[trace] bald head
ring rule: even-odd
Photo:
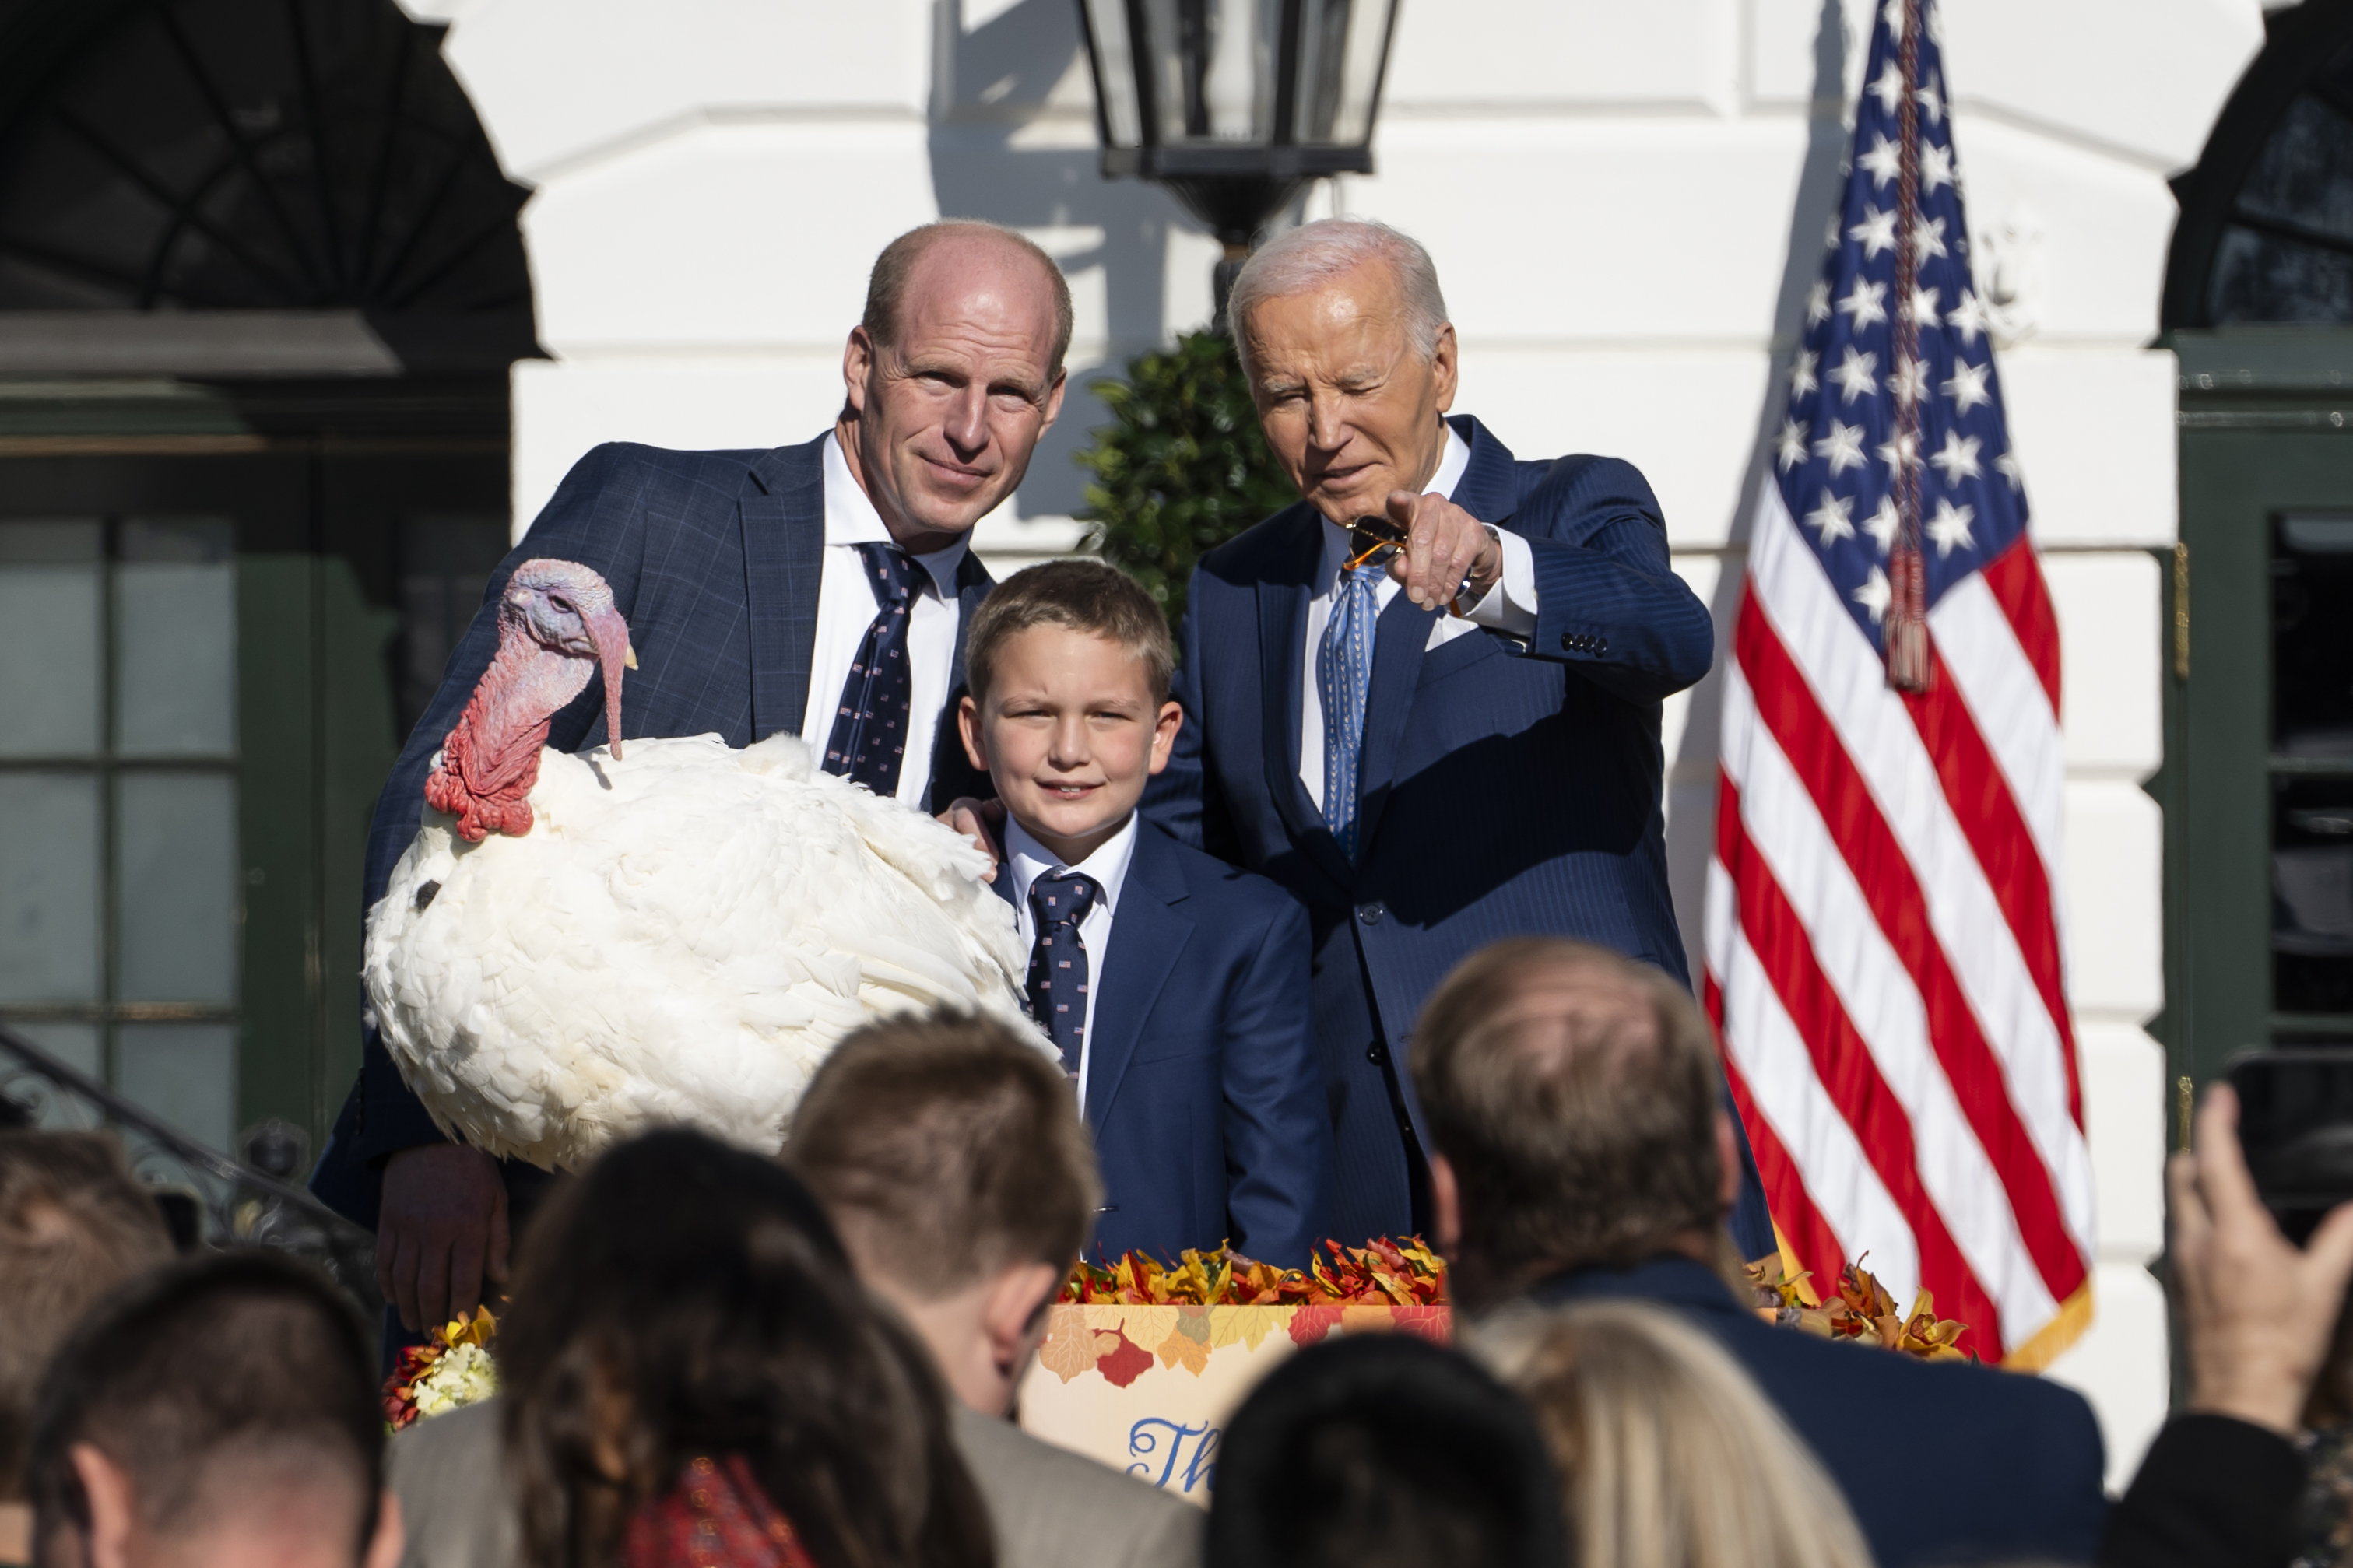
[[[947,550],[1018,487],[1039,441],[1058,416],[1065,388],[1063,363],[1072,328],[1068,286],[1051,258],[1028,239],[993,225],[956,220],[927,226],[895,239],[875,262],[863,319],[850,332],[844,357],[846,400],[835,433],[852,474],[898,544],[918,556]]]
[[[1725,1207],[1718,1071],[1710,1026],[1687,994],[1665,973],[1598,947],[1557,939],[1525,939],[1495,944],[1465,959],[1431,996],[1414,1032],[1413,1079],[1436,1147],[1453,1173],[1460,1205],[1459,1292],[1474,1304],[1481,1293],[1505,1294],[1542,1274],[1584,1265],[1626,1266],[1715,1233]]]
[[[1047,348],[1045,368],[1049,378],[1060,376],[1073,331],[1073,309],[1067,281],[1050,254],[1017,231],[979,220],[948,219],[911,229],[884,247],[872,268],[861,326],[877,345],[896,346],[902,342],[909,297],[922,287],[931,297],[918,299],[917,307],[934,315],[955,309],[973,296],[986,296],[990,307],[1025,329]]]

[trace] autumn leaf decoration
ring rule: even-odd
[[[1931,1292],[1920,1290],[1909,1314],[1899,1314],[1886,1289],[1859,1263],[1842,1264],[1836,1295],[1819,1300],[1810,1270],[1788,1277],[1778,1253],[1746,1265],[1757,1315],[1765,1320],[1830,1338],[1862,1341],[1928,1361],[1978,1361],[1976,1353],[1959,1349],[1956,1343],[1968,1325],[1936,1317]]]
[[[1200,1376],[1214,1350],[1236,1343],[1255,1351],[1271,1334],[1304,1347],[1335,1331],[1406,1331],[1442,1342],[1449,1337],[1451,1310],[1445,1304],[1445,1264],[1416,1237],[1400,1241],[1377,1240],[1354,1249],[1328,1240],[1305,1270],[1284,1270],[1224,1248],[1184,1251],[1173,1265],[1134,1251],[1111,1263],[1081,1263],[1066,1282],[1038,1355],[1041,1365],[1066,1383],[1091,1370],[1116,1386],[1125,1388],[1155,1363]]]
[[[1134,1250],[1110,1264],[1080,1263],[1066,1282],[1059,1300],[1067,1304],[1233,1306],[1437,1306],[1445,1303],[1445,1264],[1417,1237],[1402,1240],[1378,1239],[1355,1249],[1327,1239],[1306,1270],[1284,1270],[1221,1247],[1208,1252],[1187,1248],[1172,1266]]]

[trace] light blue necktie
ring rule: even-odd
[[[1361,751],[1378,613],[1377,586],[1386,571],[1385,563],[1366,563],[1344,574],[1336,586],[1333,609],[1318,655],[1318,683],[1323,712],[1325,752],[1324,816],[1350,862],[1356,858],[1357,801]]]

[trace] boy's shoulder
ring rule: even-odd
[[[1155,856],[1181,874],[1188,898],[1216,905],[1225,912],[1220,919],[1263,924],[1300,907],[1289,893],[1276,883],[1184,843],[1146,817],[1138,820],[1138,853]]]

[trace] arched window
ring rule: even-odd
[[[530,282],[515,216],[527,193],[505,179],[470,104],[438,54],[439,30],[412,24],[387,0],[161,0],[130,7],[70,0],[37,10],[81,16],[79,31],[54,15],[29,42],[0,35],[0,59],[15,43],[48,61],[37,83],[20,58],[12,71],[26,95],[0,113],[0,310],[359,310],[407,364],[458,359],[484,365],[533,353]]]
[[[2353,5],[2341,0],[2309,0],[2293,12],[2274,13],[2268,43],[2221,117],[2198,166],[2174,182],[2182,210],[2169,260],[2162,318],[2167,328],[2223,327],[2246,323],[2353,322]]]

